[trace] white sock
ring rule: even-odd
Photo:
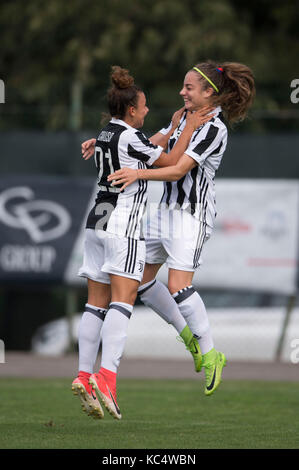
[[[200,296],[191,285],[173,294],[173,296],[181,312],[192,332],[198,339],[202,354],[205,354],[211,350],[214,346],[207,314],[205,306]]]
[[[133,306],[122,302],[112,302],[106,315],[102,330],[102,352],[101,367],[102,367],[116,373],[123,353],[127,336],[127,330],[130,318],[133,310]]]
[[[79,357],[79,371],[84,371],[89,373],[93,373],[93,371],[97,356],[100,342],[100,333],[107,310],[89,304],[85,304],[85,310],[80,321],[78,335]]]
[[[175,301],[172,297],[168,289],[164,284],[157,280],[153,280],[139,287],[138,292],[141,301],[147,306],[151,308],[162,318],[168,323],[172,324],[179,334],[180,334],[186,325],[186,321],[182,315]]]

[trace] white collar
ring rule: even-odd
[[[112,124],[116,124],[124,126],[129,129],[132,129],[137,130],[131,126],[124,121],[123,120],[112,117],[110,121]]]
[[[216,108],[212,110],[209,114],[215,114],[217,116],[220,112],[221,114],[222,110],[221,106],[217,106]],[[194,110],[193,112],[195,112]]]
[[[214,118],[215,117],[217,117],[222,111],[222,110],[221,106],[216,107],[212,112],[211,110],[211,114],[215,114]]]
[[[222,111],[222,110],[221,106],[219,106],[217,107],[210,112],[209,114],[214,114],[213,118],[214,116],[214,118],[218,116]],[[185,112],[182,117],[181,119],[183,119],[183,117],[185,117],[186,112]],[[193,112],[195,112],[194,110]]]

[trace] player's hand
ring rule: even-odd
[[[173,114],[171,122],[172,122],[172,128],[176,129],[178,126],[181,118],[185,110],[185,107],[182,107]]]
[[[83,142],[81,145],[82,156],[84,160],[87,160],[94,155],[95,150],[95,146],[96,140],[97,139],[93,138]]]
[[[186,118],[186,126],[188,126],[192,127],[194,131],[200,127],[202,125],[210,120],[215,114],[211,113],[215,108],[211,106],[206,106],[195,112],[188,112]]]
[[[126,168],[126,167],[116,171],[108,176],[107,180],[110,182],[112,181],[112,186],[123,184],[123,185],[120,189],[120,191],[124,190],[126,187],[134,182],[138,179],[138,170],[130,169],[132,168]]]

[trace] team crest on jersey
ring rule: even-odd
[[[144,261],[139,260],[138,263],[138,271],[141,272],[143,271],[144,267]]]

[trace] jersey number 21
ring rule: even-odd
[[[112,157],[110,149],[108,149],[105,153],[102,148],[97,146],[96,148],[95,146],[95,162],[98,169],[98,183],[102,182],[103,183],[107,183],[107,178],[109,174],[114,173],[114,169],[112,161]]]

